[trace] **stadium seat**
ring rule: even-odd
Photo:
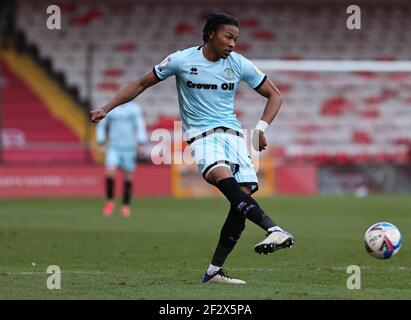
[[[117,45],[117,51],[124,52],[130,52],[135,51],[137,47],[135,43],[129,42],[122,42]]]
[[[352,134],[352,140],[354,143],[361,144],[368,144],[372,143],[372,140],[370,136],[366,132],[359,130],[355,130]]]
[[[273,32],[268,30],[260,30],[262,31],[257,31],[253,33],[253,35],[254,39],[259,40],[268,41],[272,41],[275,37]]]
[[[193,33],[195,29],[191,24],[183,23],[181,23],[177,25],[175,30],[177,35],[183,35]]]
[[[322,105],[321,110],[322,115],[327,116],[339,116],[346,112],[354,112],[356,109],[355,105],[346,99],[342,97],[335,97],[337,98],[332,98],[328,100]]]

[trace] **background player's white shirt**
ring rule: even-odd
[[[109,112],[105,118],[97,124],[96,134],[97,142],[100,144],[108,142],[108,148],[119,150],[135,150],[138,143],[142,144],[147,142],[147,136],[144,118],[140,106],[135,102],[129,102],[118,107]]]
[[[215,62],[207,60],[204,56],[201,47],[192,47],[185,50],[176,52],[167,57],[164,61],[154,67],[154,72],[159,79],[163,80],[172,75],[176,75],[176,80],[182,121],[187,140],[214,127],[224,126],[241,132],[241,126],[234,113],[234,98],[241,80],[245,81],[249,86],[256,89],[265,81],[265,75],[255,67],[253,63],[238,53],[232,52],[229,57]]]

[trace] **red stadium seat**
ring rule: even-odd
[[[118,77],[123,76],[124,72],[124,70],[123,69],[115,68],[111,68],[104,70],[104,75],[110,77]]]
[[[118,91],[119,89],[119,85],[117,83],[111,82],[102,82],[98,84],[98,89],[108,91]]]
[[[282,82],[278,83],[278,82],[275,84],[277,88],[278,88],[281,93],[286,94],[284,93],[289,93],[289,91],[291,91],[293,87],[291,83],[280,83]]]
[[[361,111],[361,117],[367,119],[373,119],[378,118],[380,117],[380,113],[378,109],[373,107],[374,108],[367,108],[367,110]]]
[[[366,103],[371,105],[383,103],[382,102],[386,99],[382,96],[371,96],[373,97],[369,97],[365,98],[365,101]]]
[[[131,42],[122,42],[117,45],[117,51],[124,52],[130,52],[136,50],[137,46],[135,43]]]
[[[258,31],[253,33],[253,35],[254,39],[268,41],[270,41],[274,39],[274,33],[268,30],[261,30],[263,31]]]
[[[162,128],[163,129],[173,130],[175,121],[179,121],[179,118],[175,117],[172,117],[164,115],[160,115],[156,120],[155,122],[148,126],[147,127],[148,131],[152,131],[156,129]]]
[[[75,12],[76,12],[77,8],[77,4],[76,3],[60,2],[59,5],[61,12],[65,14],[71,14]]]
[[[302,133],[308,133],[317,132],[319,131],[321,127],[319,125],[313,124],[305,124],[297,127],[298,131]]]
[[[195,29],[193,25],[186,23],[181,23],[176,26],[175,31],[177,35],[182,35],[189,34],[193,33]]]
[[[352,134],[352,142],[359,144],[369,144],[373,142],[371,138],[366,132],[359,130],[355,130]]]
[[[241,20],[240,21],[240,28],[254,28],[258,26],[258,20],[255,18],[246,18]]]
[[[329,156],[328,156],[324,153],[322,152],[320,152],[314,155],[314,161],[318,164],[320,165],[329,162]]]
[[[293,143],[295,144],[304,145],[313,145],[315,143],[314,140],[308,137],[300,137],[296,139],[295,139]]]
[[[338,153],[334,158],[335,163],[343,165],[349,163],[350,161],[350,160],[349,156],[345,153]]]
[[[393,56],[379,56],[377,57],[373,60],[382,61],[393,61],[398,60]]]
[[[332,98],[323,103],[321,107],[321,114],[327,116],[339,116],[346,112],[353,112],[356,110],[356,106],[345,98],[343,97],[335,97],[337,98]]]
[[[354,153],[353,159],[354,163],[359,164],[363,164],[369,162],[370,158],[366,153],[356,153],[355,155]]]
[[[89,24],[95,20],[102,19],[105,15],[106,14],[102,11],[98,10],[89,10],[89,11],[82,15],[73,17],[69,20],[72,26],[77,26],[84,27]]]

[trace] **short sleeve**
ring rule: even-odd
[[[261,71],[249,60],[243,57],[242,56],[241,69],[241,80],[245,81],[250,87],[257,90],[264,82],[267,78],[265,74]]]
[[[166,58],[160,63],[154,66],[153,70],[155,75],[160,81],[164,80],[169,77],[176,74],[178,72],[180,56],[178,51],[177,51]]]

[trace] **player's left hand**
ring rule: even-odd
[[[258,130],[254,130],[253,133],[252,141],[254,149],[260,151],[266,150],[267,142],[263,131]],[[256,136],[257,135],[259,136]]]

